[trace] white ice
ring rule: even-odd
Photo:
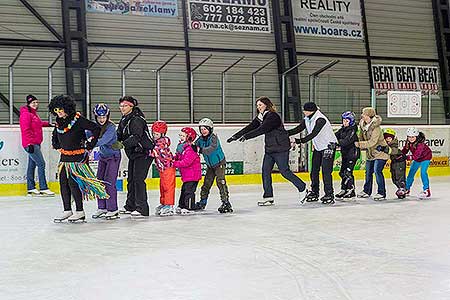
[[[450,178],[431,178],[433,198],[429,200],[419,200],[415,197],[402,201],[392,199],[382,202],[363,200],[328,207],[317,203],[299,206],[296,190],[289,184],[275,184],[276,205],[271,207],[257,207],[256,203],[261,194],[261,186],[230,186],[232,204],[235,210],[234,214],[220,215],[217,211],[219,200],[215,187],[204,215],[164,217],[152,216],[141,221],[126,217],[113,221],[87,219],[85,224],[54,224],[51,219],[62,211],[59,197],[50,199],[18,197],[0,198],[0,300],[51,299],[170,299],[196,300],[229,299],[261,300],[292,299],[350,299],[357,300],[386,299],[405,300],[450,299]],[[158,203],[158,192],[152,190],[149,194],[152,211]],[[89,216],[95,211],[96,203],[91,201],[84,207]],[[394,193],[391,182],[387,180],[390,196]],[[413,193],[418,193],[420,188],[418,179]],[[125,195],[120,194],[121,205]]]

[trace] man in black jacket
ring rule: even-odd
[[[123,115],[119,123],[117,131],[118,142],[115,148],[124,148],[127,156],[129,160],[128,164],[127,193],[127,199],[123,210],[119,211],[123,214],[130,214],[133,216],[149,216],[149,208],[147,200],[147,192],[145,180],[147,176],[150,167],[153,160],[149,153],[154,147],[153,141],[150,136],[147,124],[144,115],[138,106],[137,100],[130,96],[124,96],[119,101],[120,105],[120,109]]]
[[[289,137],[279,116],[269,98],[265,97],[261,97],[256,100],[259,113],[257,117],[249,124],[226,141],[229,143],[236,140],[242,141],[249,139],[265,134],[265,151],[262,168],[263,190],[264,188],[263,200],[258,202],[258,206],[270,205],[274,204],[273,195],[272,179],[271,175],[273,168],[276,162],[281,175],[295,185],[299,192],[300,202],[303,203],[307,193],[305,183],[290,170],[289,165],[289,151],[291,147]]]

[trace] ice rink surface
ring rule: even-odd
[[[237,299],[254,300],[301,299],[405,300],[450,299],[450,178],[431,178],[432,200],[419,200],[414,197],[404,200],[388,200],[380,203],[366,199],[326,206],[317,203],[300,206],[295,189],[289,184],[275,184],[276,205],[271,207],[256,207],[261,194],[261,186],[230,186],[232,204],[235,210],[234,214],[220,215],[217,211],[219,200],[215,186],[205,214],[192,216],[151,217],[138,220],[127,217],[112,221],[93,220],[89,217],[96,210],[96,202],[86,202],[87,224],[54,224],[51,219],[62,210],[60,198],[0,198],[0,296],[0,300],[111,299],[161,299],[206,300]],[[152,190],[149,195],[152,212],[158,203],[158,193]],[[420,178],[413,189],[413,195],[420,191]],[[394,195],[392,184],[387,180],[390,196]],[[125,194],[120,194],[122,206]]]

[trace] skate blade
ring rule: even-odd
[[[79,219],[77,220],[68,220],[68,222],[72,224],[76,224],[87,223],[85,219]]]
[[[92,219],[98,219],[105,218],[106,217],[104,213],[103,215],[98,216],[94,216],[93,214]]]
[[[258,204],[258,206],[270,206],[274,205],[274,201],[260,201],[256,204]]]
[[[113,216],[105,217],[105,220],[113,220],[120,219],[120,216],[116,215],[118,216]]]
[[[62,223],[68,219],[54,219],[53,222],[56,223]]]

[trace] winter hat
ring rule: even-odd
[[[318,109],[317,105],[313,102],[306,102],[303,107],[303,110],[306,111],[312,112],[316,112]]]
[[[376,115],[376,112],[374,108],[370,107],[365,107],[364,109],[363,107],[362,114],[364,114],[372,118],[373,117]]]
[[[30,94],[31,95],[26,96],[26,101],[28,106],[31,102],[32,102],[36,100],[38,100],[34,95]]]

